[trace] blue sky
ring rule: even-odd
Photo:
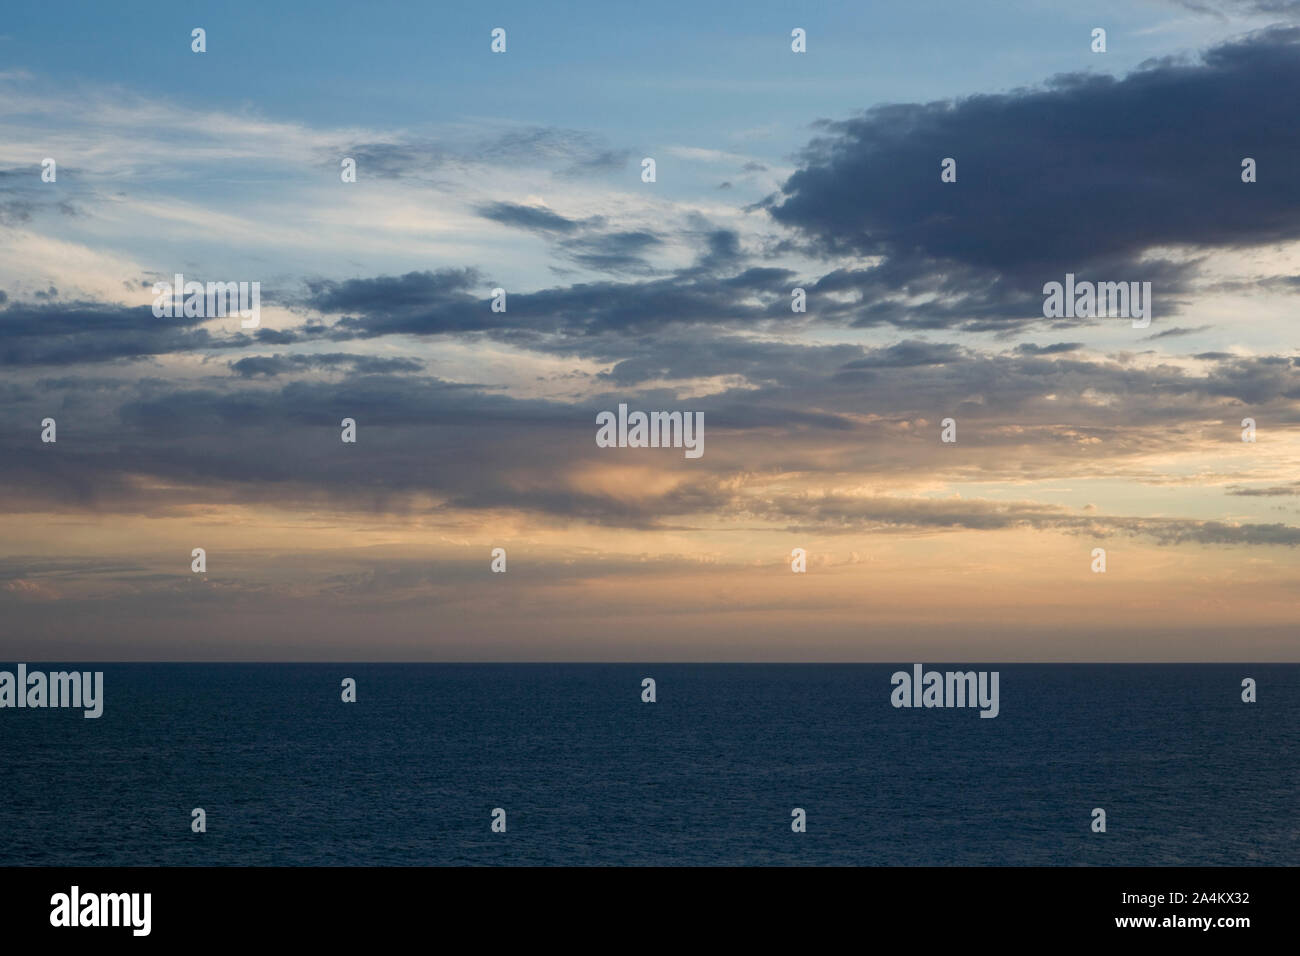
[[[6,17],[2,50],[6,69],[26,69],[47,85],[118,87],[196,109],[258,110],[268,117],[328,126],[365,122],[402,127],[490,120],[602,130],[618,141],[645,146],[681,138],[715,145],[757,129],[771,130],[754,145],[774,159],[802,142],[809,115],[835,117],[883,102],[907,102],[1006,90],[1061,72],[1098,69],[1122,74],[1147,58],[1199,47],[1252,21],[1227,22],[1161,2],[1075,4],[914,2],[898,4],[687,3],[609,4],[324,2],[258,4],[84,3],[18,5]],[[788,32],[796,25],[809,31],[809,55],[791,57]],[[1109,51],[1103,58],[1089,53],[1089,35],[1095,25],[1109,29]],[[498,25],[509,31],[507,55],[490,56],[488,32]],[[195,58],[187,46],[194,25],[207,29],[209,54]]]

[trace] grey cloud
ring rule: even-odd
[[[1227,494],[1235,496],[1252,497],[1269,497],[1292,496],[1300,495],[1300,482],[1294,482],[1289,484],[1278,486],[1255,487],[1245,486],[1232,486],[1227,489]]]
[[[951,344],[914,341],[904,341],[890,347],[872,350],[866,357],[845,363],[841,371],[881,368],[903,368],[927,365],[942,365],[959,361],[967,354],[965,350]]]
[[[1167,338],[1177,337],[1194,334],[1210,329],[1212,326],[1205,325],[1190,328],[1174,327],[1154,334],[1146,337],[1147,341],[1157,340]]]
[[[1155,61],[1121,79],[1095,74],[1060,75],[1037,89],[936,103],[881,106],[852,119],[824,123],[797,170],[767,206],[773,219],[800,232],[814,252],[884,256],[891,291],[957,270],[962,287],[936,320],[978,319],[981,304],[1041,323],[1041,284],[1069,273],[1113,281],[1152,280],[1157,295],[1174,296],[1196,275],[1194,266],[1144,261],[1144,256],[1161,247],[1238,248],[1300,238],[1300,181],[1284,172],[1300,164],[1300,131],[1289,115],[1289,102],[1275,91],[1300,85],[1300,28],[1277,28],[1210,49],[1199,62]],[[872,295],[861,316],[865,324],[902,321],[907,310]],[[1243,155],[1279,174],[1248,186],[1239,179]],[[950,155],[958,162],[958,182],[940,183],[939,162]],[[981,279],[988,287],[974,295],[971,284]],[[982,327],[997,328],[999,321],[989,314]]]
[[[648,274],[654,271],[644,254],[655,247],[662,245],[662,240],[650,231],[593,232],[583,236],[562,240],[558,245],[565,255],[574,263],[595,271],[618,274]]]
[[[241,377],[271,377],[299,371],[310,370],[346,368],[357,374],[372,374],[418,372],[423,369],[423,363],[412,359],[392,358],[342,353],[303,354],[260,356],[250,356],[228,363],[231,370]]]
[[[357,160],[358,177],[371,176],[423,180],[431,180],[449,167],[469,168],[477,166],[516,166],[527,162],[548,166],[554,176],[568,178],[613,173],[625,167],[631,154],[625,150],[613,148],[589,132],[553,127],[525,127],[472,136],[447,136],[438,140],[356,143],[338,147],[322,158],[322,162],[337,167],[340,156],[349,156]]]
[[[569,218],[544,207],[530,206],[507,202],[495,202],[478,207],[477,214],[501,224],[538,233],[554,241],[556,251],[572,263],[594,271],[628,274],[648,274],[654,270],[643,255],[652,248],[663,244],[660,236],[645,230],[619,230],[607,228],[605,217],[592,217],[581,220]]]
[[[1072,342],[1067,344],[1063,342],[1044,346],[1040,346],[1032,343],[1022,343],[1016,346],[1016,352],[1027,355],[1044,355],[1063,354],[1084,348],[1083,343]]]
[[[479,215],[497,222],[514,227],[547,232],[571,233],[581,226],[579,221],[564,217],[544,207],[530,206],[507,202],[495,202],[478,207],[477,211]]]
[[[111,360],[209,348],[216,342],[206,330],[192,327],[205,320],[192,318],[156,318],[150,306],[128,307],[86,302],[37,304],[13,302],[0,311],[0,365],[8,366],[73,364],[78,362]]]
[[[934,529],[1001,530],[1015,528],[1058,531],[1101,538],[1117,535],[1148,538],[1161,545],[1199,544],[1208,545],[1267,545],[1293,547],[1300,545],[1300,528],[1282,524],[1234,524],[1218,521],[1073,514],[1062,508],[1030,502],[1001,503],[978,500],[942,500],[881,497],[871,498],[825,495],[821,496],[789,496],[768,501],[764,516],[773,521],[790,521],[790,531],[830,533],[892,528],[901,530]]]

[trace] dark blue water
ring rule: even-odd
[[[106,704],[98,721],[64,710],[0,710],[0,865],[594,864],[1085,865],[1300,865],[1300,665],[965,665],[1000,671],[1000,717],[980,720],[977,709],[893,709],[889,675],[907,665],[103,665]],[[1241,703],[1239,682],[1247,675],[1259,681],[1258,704]],[[357,678],[358,702],[340,702],[340,680]],[[657,680],[658,702],[641,703],[641,677]],[[191,808],[207,810],[207,833],[191,833]],[[1107,833],[1090,832],[1092,808],[1107,810]],[[807,833],[790,831],[793,807],[807,810]],[[494,807],[507,810],[507,833],[490,832]]]

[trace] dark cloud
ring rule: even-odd
[[[1027,355],[1047,355],[1062,354],[1078,350],[1084,347],[1082,343],[1072,342],[1070,343],[1058,343],[1042,346],[1031,343],[1022,343],[1016,346],[1016,352]]]
[[[713,272],[736,269],[743,262],[743,256],[739,235],[736,231],[728,229],[710,229],[705,236],[705,249],[699,257],[697,268],[704,271]]]
[[[1216,365],[1207,383],[1207,394],[1214,396],[1232,397],[1248,404],[1262,403],[1278,397],[1291,401],[1300,400],[1300,379],[1290,357],[1278,356],[1245,357],[1219,355],[1215,357]]]
[[[647,231],[618,231],[614,232],[594,232],[558,242],[558,249],[572,262],[590,270],[614,274],[645,275],[655,271],[644,254],[661,245],[663,240],[655,234]]]
[[[1196,271],[1188,265],[1143,259],[1170,245],[1202,250],[1245,247],[1300,238],[1300,179],[1289,174],[1300,162],[1300,133],[1287,98],[1276,93],[1300,85],[1300,28],[1277,28],[1213,48],[1198,62],[1154,60],[1123,79],[1094,74],[1060,75],[1041,88],[937,103],[880,106],[855,119],[820,123],[821,134],[807,147],[801,165],[767,207],[775,220],[798,231],[816,253],[884,256],[885,264],[858,277],[859,283],[884,278],[884,289],[867,287],[862,322],[899,321],[902,310],[879,293],[914,287],[957,294],[940,321],[951,322],[985,306],[1041,322],[1042,284],[1066,274],[1111,281],[1152,280],[1157,298],[1184,290]],[[1259,182],[1241,183],[1241,160],[1248,155],[1259,163]],[[940,182],[940,160],[957,159],[957,183]],[[955,272],[961,287],[944,290],[942,278]],[[1170,303],[1157,302],[1157,314],[1171,314]]]
[[[811,380],[821,380],[836,368],[860,358],[863,353],[861,347],[850,345],[814,346],[765,341],[738,335],[660,335],[629,342],[622,338],[594,337],[587,342],[585,357],[619,360],[597,377],[619,387],[634,387],[658,380],[685,380],[723,375],[739,377],[752,384],[800,386]]]
[[[197,503],[268,502],[291,508],[320,504],[360,511],[404,513],[434,500],[441,509],[521,509],[562,520],[580,519],[607,524],[649,527],[673,515],[707,510],[718,501],[718,478],[697,472],[680,489],[638,502],[582,488],[568,478],[575,467],[611,461],[594,443],[596,408],[548,401],[515,399],[482,386],[378,375],[351,377],[338,384],[298,380],[272,389],[183,388],[150,381],[122,382],[64,392],[55,404],[46,394],[27,396],[36,409],[57,407],[60,432],[58,445],[42,445],[37,429],[0,435],[0,450],[7,464],[0,478],[0,508],[11,511],[34,507],[155,514],[183,513]],[[341,443],[339,425],[345,417],[357,421],[358,445]],[[659,466],[687,470],[692,463],[670,450],[658,459]]]
[[[346,313],[332,331],[332,337],[373,337],[390,334],[429,334],[479,331],[489,326],[491,314],[484,277],[475,269],[467,268],[409,273],[399,277],[382,276],[370,279],[312,280],[307,283],[308,295],[305,304],[318,311],[329,314]]]
[[[217,342],[206,330],[193,327],[206,320],[194,318],[156,318],[150,306],[128,307],[82,302],[60,304],[44,303],[36,304],[13,302],[0,311],[0,366],[61,365],[155,355],[215,347]]]
[[[389,334],[434,334],[484,332],[521,346],[549,350],[564,347],[541,336],[568,335],[579,350],[578,338],[604,332],[643,331],[675,325],[754,323],[767,319],[786,320],[789,316],[789,282],[793,274],[783,269],[750,269],[726,278],[713,277],[698,267],[666,278],[639,282],[594,282],[508,295],[506,313],[491,313],[486,279],[476,270],[448,270],[366,279],[312,281],[303,304],[322,313],[347,313],[332,329],[332,336],[370,337]],[[606,254],[621,255],[655,244],[657,238],[645,233],[615,234]],[[734,234],[719,230],[711,238],[705,258],[728,259],[738,254]],[[754,304],[757,297],[767,298],[767,305]],[[482,289],[480,296],[470,295],[473,289]]]
[[[594,217],[578,220],[565,217],[547,208],[506,202],[497,202],[478,207],[477,214],[501,224],[534,232],[554,241],[554,251],[574,264],[598,272],[645,275],[654,271],[645,257],[646,252],[662,243],[660,236],[645,230],[609,230],[604,217]]]
[[[756,469],[809,474],[843,471],[858,482],[890,473],[879,459],[890,456],[913,468],[936,446],[933,436],[910,438],[912,429],[883,432],[856,419],[859,406],[879,413],[931,398],[955,408],[975,378],[967,371],[939,397],[943,365],[917,365],[912,345],[895,353],[896,369],[883,368],[890,351],[883,349],[867,391],[826,389],[802,396],[778,390],[736,390],[683,403],[666,394],[620,392],[579,404],[513,398],[482,386],[392,375],[358,375],[340,382],[296,381],[271,389],[179,388],[162,380],[83,382],[45,380],[38,394],[9,396],[17,402],[48,406],[54,388],[66,388],[59,398],[59,445],[42,446],[34,429],[0,437],[6,468],[0,479],[0,499],[7,510],[46,507],[163,514],[182,513],[200,503],[270,502],[286,507],[334,506],[399,514],[428,507],[475,510],[516,509],[544,519],[644,528],[692,527],[705,520],[759,521],[793,529],[822,531],[1002,529],[1022,527],[1103,537],[1113,534],[1143,536],[1161,543],[1296,545],[1300,531],[1289,526],[1101,516],[1044,504],[848,495],[755,495],[737,476]],[[594,412],[630,399],[635,407],[683,407],[706,412],[706,457],[692,463],[677,455],[598,450],[593,442]],[[1118,369],[1106,380],[1099,365],[1001,357],[985,376],[990,382],[1017,368],[1041,375],[1037,390],[1062,388],[1062,417],[1072,419],[1080,409],[1063,390],[1074,375],[1076,390],[1119,386]],[[664,491],[628,497],[570,479],[580,470],[619,462],[689,475],[690,481],[668,482]],[[975,453],[996,438],[1005,410],[970,407],[961,417],[965,448]],[[1010,441],[1033,444],[1033,456],[1059,470],[1062,453],[1088,461],[1088,450],[1044,441],[1058,425]],[[338,430],[343,417],[358,421],[358,446],[343,445]],[[1133,438],[1126,450],[1148,455],[1156,441],[1151,434]],[[1131,431],[1136,409],[1118,408],[1108,417]],[[828,368],[845,364],[835,346],[818,356]],[[1170,404],[1189,420],[1203,413],[1177,400]],[[1145,373],[1134,370],[1130,389],[1141,391]],[[917,381],[921,369],[934,369],[934,379]],[[844,415],[825,409],[838,396]],[[1067,365],[1055,379],[1046,374],[1053,365]],[[1147,412],[1142,421],[1162,424],[1160,415]],[[991,463],[1007,454],[989,445]],[[1009,473],[1030,477],[1012,460]],[[1126,448],[1110,448],[1112,465]],[[765,443],[774,452],[755,458]]]
[[[496,202],[478,207],[477,212],[481,216],[508,226],[550,233],[571,233],[580,227],[581,222],[564,217],[544,207],[530,206],[507,202]]]
[[[842,371],[882,368],[905,368],[926,365],[942,365],[960,361],[968,352],[954,345],[942,343],[937,344],[915,341],[904,341],[890,347],[872,350],[868,356],[846,363],[842,366]]]
[[[316,319],[294,330],[259,329],[250,331],[214,332],[196,327],[209,320],[201,317],[155,317],[151,306],[130,306],[84,301],[60,302],[57,288],[35,292],[35,302],[0,300],[0,360],[0,366],[69,365],[153,357],[170,354],[239,349],[259,345],[286,345],[317,340],[328,330]]]
[[[1211,329],[1212,326],[1205,325],[1190,328],[1174,327],[1154,334],[1146,337],[1147,341],[1176,337],[1194,334]]]
[[[151,378],[98,379],[73,375],[8,385],[0,394],[16,421],[38,422],[50,409],[59,412],[59,445],[42,447],[33,426],[0,438],[0,454],[6,462],[1,498],[13,509],[37,500],[61,508],[182,510],[202,501],[270,500],[290,508],[332,499],[362,508],[401,511],[423,494],[450,508],[527,510],[544,517],[643,527],[679,525],[738,505],[737,473],[849,474],[857,481],[948,466],[935,461],[935,437],[915,422],[955,414],[961,421],[963,460],[985,480],[1061,473],[1113,474],[1128,455],[1144,457],[1209,437],[1238,444],[1242,406],[1278,425],[1299,422],[1297,375],[1289,359],[1227,357],[1197,376],[1172,366],[1017,351],[989,355],[951,344],[907,340],[873,350],[850,344],[809,345],[757,339],[742,334],[660,334],[631,339],[640,351],[611,365],[607,392],[579,401],[515,399],[494,388],[420,377],[415,361],[347,354],[247,356],[230,366],[243,379],[300,376],[324,368],[348,372],[343,380],[297,379],[271,387],[236,387],[217,377],[196,388]],[[597,449],[593,441],[595,413],[623,401],[635,407],[691,409],[706,414],[708,453],[700,460]],[[665,493],[630,499],[568,480],[573,470],[618,462],[685,471],[691,478]],[[729,375],[744,383],[685,401],[657,380]],[[349,457],[337,435],[343,417],[358,421],[363,453]],[[1185,533],[1178,540],[1235,540],[1241,534],[1225,524]],[[622,355],[632,346],[620,333],[587,337]],[[1007,517],[987,513],[978,520],[1003,525]],[[1173,535],[1159,523],[1143,534]]]
[[[423,363],[411,359],[391,358],[341,353],[303,354],[261,356],[251,356],[230,362],[229,367],[237,374],[243,377],[271,377],[300,371],[324,369],[347,369],[356,374],[375,374],[417,372],[423,369]]]

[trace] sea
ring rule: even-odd
[[[0,708],[0,866],[348,866],[357,865],[436,866],[1031,866],[1300,865],[1300,664],[925,664],[925,669],[999,671],[999,716],[981,719],[978,708],[894,708],[890,675],[913,664],[370,664],[28,663],[28,670],[103,670],[104,715],[86,720],[80,710]],[[1257,702],[1242,702],[1242,680],[1256,681]],[[655,702],[643,702],[643,679],[655,680]],[[341,700],[347,678],[355,680],[356,702]],[[192,829],[197,808],[204,810],[205,832]],[[1095,831],[1096,809],[1105,811],[1105,832]]]

